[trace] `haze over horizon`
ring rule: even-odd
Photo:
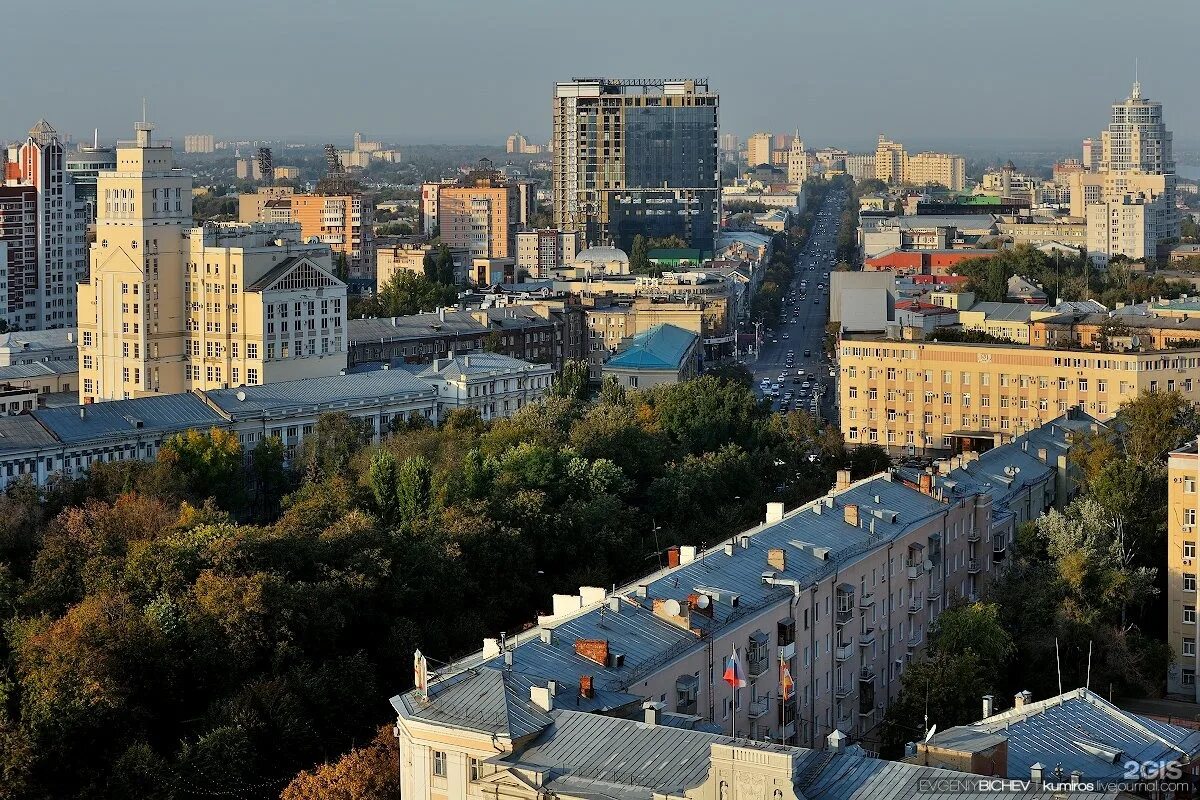
[[[516,129],[538,142],[549,137],[553,83],[576,76],[706,77],[721,96],[722,130],[744,137],[757,130],[798,131],[810,146],[868,147],[881,132],[917,147],[989,141],[1058,144],[1098,135],[1112,102],[1128,95],[1138,57],[1143,93],[1163,103],[1167,123],[1179,143],[1200,139],[1200,113],[1190,84],[1193,63],[1183,37],[1171,35],[1200,23],[1200,6],[1186,0],[1154,0],[1138,3],[1094,0],[1085,7],[1021,0],[1002,5],[964,5],[946,0],[919,0],[886,14],[875,3],[791,4],[761,12],[713,0],[642,2],[612,0],[604,6],[551,0],[526,0],[512,4],[464,0],[396,5],[378,0],[210,0],[204,14],[184,15],[162,2],[113,0],[73,8],[66,19],[78,43],[44,59],[40,37],[12,37],[7,45],[11,63],[37,64],[0,98],[5,138],[18,137],[42,115],[62,132],[84,139],[98,126],[102,141],[128,137],[146,96],[152,120],[166,136],[209,131],[221,138],[348,140],[352,131],[397,143],[497,144]],[[61,6],[22,4],[8,11],[11,30],[43,30],[64,23]],[[1131,50],[1128,39],[1146,17],[1169,22],[1158,46]],[[127,34],[136,19],[136,40]]]

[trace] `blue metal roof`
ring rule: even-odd
[[[627,369],[679,369],[697,338],[696,333],[666,323],[657,325],[645,332],[634,336],[626,348],[606,362],[605,366]]]
[[[399,396],[434,397],[435,391],[431,385],[404,370],[381,369],[367,372],[328,377],[301,379],[233,389],[210,390],[205,393],[211,403],[232,419],[292,413],[300,409],[334,410],[353,407]]]
[[[186,393],[36,410],[30,413],[60,441],[66,444],[78,444],[114,436],[125,437],[138,430],[153,432],[172,433],[192,428],[207,428],[226,425],[226,420],[196,395]]]

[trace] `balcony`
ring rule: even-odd
[[[835,690],[835,695],[838,700],[842,700],[847,698],[853,694],[853,690],[850,685],[838,685]]]
[[[998,536],[993,539],[993,553],[1000,556],[1006,552],[1006,543],[1003,536]]]
[[[869,682],[873,683],[875,678],[875,672],[869,667],[862,667],[859,671],[859,680],[862,682]]]
[[[835,647],[835,660],[839,662],[846,662],[853,654],[853,643],[851,642]]]
[[[749,679],[756,679],[768,671],[770,659],[765,658],[752,659],[747,662],[747,671]]]
[[[790,660],[795,656],[796,648],[795,641],[786,645],[779,646],[779,651],[780,657],[784,660]]]
[[[907,576],[909,580],[915,580],[920,576],[921,570],[921,566],[918,564],[913,564],[911,563],[906,565],[907,571]]]
[[[765,716],[770,710],[770,706],[769,697],[762,697],[750,702],[748,710],[748,715],[750,719],[756,719]]]
[[[846,609],[839,608],[835,612],[835,624],[838,626],[843,626],[852,621],[854,612],[852,608]]]
[[[860,633],[858,644],[861,646],[869,646],[875,642],[875,632],[873,628],[865,628]]]
[[[979,542],[981,538],[981,532],[979,528],[975,528],[967,532],[966,537],[968,542],[972,543]]]
[[[909,651],[915,650],[915,649],[920,647],[924,642],[924,636],[922,632],[917,632],[910,635],[907,642],[907,647]]]
[[[978,574],[981,570],[981,565],[978,559],[973,558],[968,561],[967,568],[968,574]]]
[[[865,593],[860,597],[859,608],[865,610],[870,609],[874,604],[874,599],[872,594],[868,593]]]
[[[924,605],[924,598],[922,594],[914,594],[911,598],[908,608],[908,612],[910,615],[919,613],[922,609]]]

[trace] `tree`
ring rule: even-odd
[[[623,403],[628,399],[624,388],[620,385],[619,381],[615,375],[610,375],[602,379],[600,393],[601,401],[606,404],[613,405],[617,405]]]
[[[484,348],[485,352],[494,353],[503,353],[503,338],[499,331],[493,330],[488,333],[484,340]]]
[[[394,274],[392,278],[379,290],[374,298],[363,305],[363,313],[386,317],[411,315],[452,304],[457,298],[457,292],[453,286],[433,282],[425,276],[404,269]]]
[[[284,466],[284,446],[279,436],[262,436],[251,453],[250,469],[255,505],[261,518],[272,518],[278,511],[279,499],[287,484],[287,476]]]
[[[344,283],[349,283],[349,275],[348,262],[345,253],[340,252],[336,255],[334,273],[337,278]]]
[[[420,456],[406,458],[401,464],[396,476],[396,516],[403,522],[410,522],[422,515],[429,509],[431,473],[430,466],[427,460]]]
[[[1113,427],[1120,431],[1119,437],[1126,455],[1137,464],[1146,465],[1163,462],[1168,452],[1195,438],[1200,431],[1200,415],[1192,404],[1177,391],[1142,393],[1120,407]]]
[[[633,240],[630,255],[630,271],[635,274],[648,274],[652,271],[653,265],[649,262],[648,255],[648,249],[646,237],[641,234],[636,234]]]
[[[849,454],[849,467],[852,479],[857,480],[886,471],[891,465],[891,459],[886,450],[882,446],[875,444],[868,444],[855,447]]]
[[[244,499],[243,451],[237,434],[229,429],[214,427],[206,432],[194,429],[170,436],[164,441],[157,457],[158,461],[177,481],[184,498],[201,501],[209,496],[215,499],[227,510],[239,509]]]
[[[428,281],[445,286],[456,286],[454,261],[449,247],[443,243],[439,243],[436,249],[426,254],[423,261],[424,276]]]
[[[389,726],[382,726],[370,744],[353,749],[336,762],[319,766],[310,771],[303,771],[294,778],[281,793],[280,800],[392,800],[400,796],[400,767],[398,746]]]
[[[384,520],[390,521],[395,519],[399,511],[400,503],[398,491],[398,470],[396,460],[388,449],[379,449],[374,453],[369,470],[368,478],[377,511]]]
[[[551,388],[550,395],[577,400],[583,400],[587,395],[590,372],[588,363],[584,360],[569,360],[563,363],[562,373]]]
[[[299,461],[310,481],[347,474],[351,458],[371,440],[370,422],[353,418],[343,412],[326,412],[319,417],[313,433],[304,439],[299,456]]]

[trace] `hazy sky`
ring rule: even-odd
[[[722,128],[744,136],[758,129],[799,131],[810,147],[832,144],[863,147],[881,131],[915,146],[983,139],[1075,140],[1095,133],[1106,122],[1108,103],[1129,93],[1136,55],[1146,95],[1163,101],[1176,140],[1200,140],[1195,37],[1200,25],[1200,0],[908,0],[758,0],[318,0],[64,0],[5,4],[5,62],[31,66],[12,73],[0,98],[1,138],[18,136],[43,115],[60,130],[82,135],[99,125],[102,138],[128,137],[146,95],[152,120],[168,135],[199,131],[240,138],[348,139],[353,130],[395,142],[495,142],[517,128],[536,140],[548,139],[553,81],[583,75],[666,77],[706,76],[721,95]]]

